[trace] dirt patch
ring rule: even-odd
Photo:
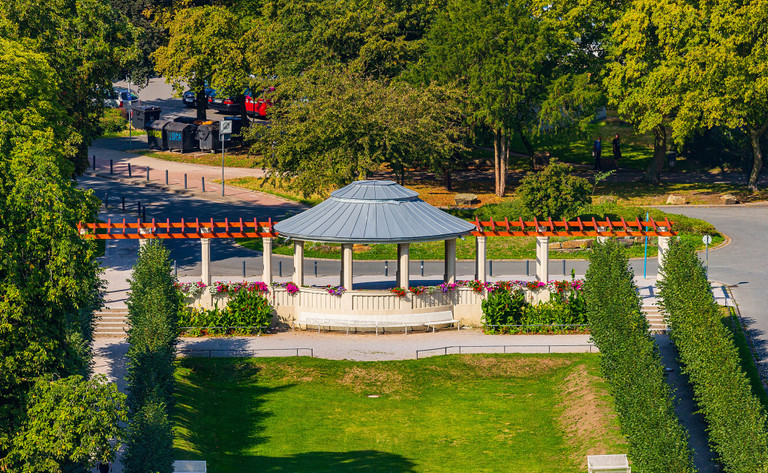
[[[574,450],[573,459],[577,465],[583,465],[587,455],[613,454],[622,452],[607,452],[606,447],[605,437],[619,435],[615,412],[611,408],[606,398],[601,396],[596,385],[601,379],[589,373],[584,365],[578,365],[566,378],[561,386],[562,404],[563,412],[559,419],[559,423],[566,435],[566,441],[578,447]]]
[[[463,362],[465,368],[470,368],[470,372],[465,374],[475,377],[485,378],[500,377],[527,377],[547,373],[570,364],[570,360],[563,358],[540,357],[522,358],[518,357],[512,358],[483,355],[468,355],[459,359]]]
[[[372,394],[384,394],[403,393],[404,387],[403,378],[402,374],[396,371],[378,368],[367,368],[353,367],[346,370],[344,374],[338,382],[357,393]]]

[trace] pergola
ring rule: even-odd
[[[472,232],[476,225],[451,215],[430,205],[418,198],[418,193],[390,181],[382,180],[363,180],[355,182],[333,192],[329,198],[316,206],[276,224],[274,228],[277,233],[290,238],[294,243],[294,283],[300,286],[304,284],[304,241],[341,243],[342,261],[340,285],[348,289],[353,288],[353,244],[397,244],[398,256],[396,286],[409,288],[409,251],[411,242],[444,241],[444,282],[456,282],[456,239]]]

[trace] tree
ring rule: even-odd
[[[87,154],[88,146],[99,133],[98,121],[103,112],[103,100],[112,89],[112,81],[125,66],[137,56],[134,42],[137,32],[127,21],[125,17],[117,13],[108,2],[97,0],[8,0],[0,3],[0,37],[17,40],[23,43],[25,48],[45,55],[48,63],[56,73],[55,80],[45,86],[49,89],[58,91],[53,104],[63,109],[71,121],[72,144],[77,145],[77,154],[68,156],[75,164],[75,171],[81,173],[88,165]],[[79,144],[73,141],[80,136]]]
[[[166,33],[159,21],[163,11],[171,6],[171,0],[111,0],[115,9],[125,15],[135,28],[139,30],[137,41],[138,55],[132,63],[127,65],[126,75],[130,76],[133,82],[139,85],[145,85],[155,72],[155,67],[151,56],[157,49],[167,41]]]
[[[525,208],[538,218],[568,219],[577,214],[584,206],[590,202],[591,194],[591,186],[586,179],[571,175],[572,168],[567,165],[554,161],[539,173],[528,173],[522,181],[518,191]]]
[[[74,145],[67,134],[67,116],[55,106],[59,92],[56,88],[56,72],[47,64],[47,56],[27,50],[19,43],[0,39],[0,82],[6,85],[0,89],[0,253],[7,256],[0,260],[0,455],[7,450],[9,440],[25,418],[26,397],[38,377],[45,375],[69,376],[75,374],[86,376],[90,373],[93,312],[101,303],[101,284],[94,242],[81,239],[76,228],[77,222],[93,220],[99,205],[92,193],[78,190],[69,178],[73,170],[69,157],[74,153]]]
[[[25,420],[20,430],[13,438],[10,453],[3,461],[15,471],[22,473],[50,473],[94,468],[96,462],[112,462],[117,453],[122,437],[121,423],[126,421],[125,395],[119,393],[115,384],[107,382],[103,374],[88,381],[77,375],[58,380],[46,379],[38,380],[30,393]]]
[[[230,94],[238,96],[241,107],[241,113],[244,114],[244,92],[250,67],[243,47],[246,31],[242,28],[247,22],[224,7],[212,6],[203,6],[181,9],[174,12],[165,23],[169,33],[168,44],[157,49],[153,56],[159,73],[163,75],[177,93],[181,93],[187,84],[197,95],[197,119],[206,119],[205,87],[209,85],[216,88],[219,96]]]
[[[161,473],[173,473],[173,433],[166,406],[153,396],[133,416],[129,428],[126,452],[123,458],[124,469],[125,473],[144,473],[148,472]]]
[[[462,150],[461,144],[456,138],[460,133],[456,90],[437,87],[418,89],[404,83],[374,80],[344,69],[327,68],[309,72],[295,79],[283,81],[277,89],[278,98],[273,108],[270,126],[252,129],[250,137],[255,141],[253,150],[264,155],[264,163],[276,178],[287,177],[292,186],[307,194],[335,189],[359,178],[364,178],[385,163],[396,172],[401,182],[406,168],[415,164],[438,163]]]

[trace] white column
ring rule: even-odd
[[[486,269],[486,249],[487,237],[483,236],[477,236],[476,239],[476,266],[475,279],[481,282],[486,282],[487,278]]]
[[[397,286],[404,288],[408,288],[410,283],[409,280],[409,243],[400,243],[398,246],[398,277]]]
[[[456,239],[451,239],[449,240],[445,240],[445,246],[444,257],[445,261],[444,282],[449,283],[456,283]]]
[[[658,260],[657,281],[663,280],[662,267],[663,269],[663,260],[666,254],[669,249],[671,237],[658,236]],[[661,226],[657,228],[659,232],[667,231],[666,227]]]
[[[353,288],[353,244],[342,244],[342,263],[341,284],[345,289],[350,290]]]
[[[210,251],[211,239],[207,238],[201,238],[201,262],[202,264],[201,281],[207,286],[211,284],[210,257]]]
[[[147,234],[151,233],[151,229],[149,228],[139,228],[138,231],[139,234]],[[149,239],[147,239],[141,238],[143,239],[139,239],[139,242],[140,248],[143,247],[149,243]]]
[[[273,280],[272,277],[272,254],[273,242],[272,238],[265,237],[261,240],[263,240],[263,274],[262,281],[266,284],[270,286]]]
[[[596,238],[597,242],[601,244],[605,244],[608,241],[610,237],[604,236],[597,236]],[[602,232],[607,231],[607,227],[597,227],[597,232]]]
[[[296,285],[300,287],[304,285],[304,241],[294,240],[294,270],[293,281]]]
[[[536,237],[536,281],[548,282],[548,249],[549,237]]]

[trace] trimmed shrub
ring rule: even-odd
[[[571,175],[572,167],[559,162],[554,161],[540,172],[528,173],[522,181],[517,191],[521,198],[524,207],[534,216],[540,218],[551,218],[556,219],[569,218],[577,215],[581,208],[590,203],[591,199],[591,186],[586,179]]]
[[[694,472],[692,453],[688,446],[688,434],[680,424],[674,412],[673,396],[665,380],[657,348],[648,331],[648,323],[642,312],[633,273],[623,249],[612,239],[606,243],[595,245],[586,276],[585,291],[586,306],[593,341],[599,349],[602,372],[607,380],[617,408],[620,423],[629,443],[629,456],[633,463],[633,468],[647,473]]]
[[[119,132],[126,129],[127,125],[127,119],[122,110],[115,108],[107,108],[104,110],[104,114],[99,121],[99,125],[102,133],[112,133]]]
[[[149,399],[133,416],[128,431],[128,436],[126,452],[122,460],[125,473],[173,473],[173,433],[166,406],[157,399]]]
[[[768,471],[768,433],[766,429],[766,412],[752,392],[748,378],[741,368],[739,354],[730,333],[723,324],[720,307],[715,303],[704,267],[696,255],[694,247],[690,243],[673,241],[664,259],[663,269],[664,279],[659,282],[662,308],[671,328],[671,338],[678,349],[683,371],[688,375],[701,412],[706,420],[711,444],[725,470],[733,473]]]
[[[486,299],[482,302],[481,306],[483,311],[483,322],[486,327],[491,329],[495,326],[508,325],[519,325],[522,318],[524,308],[527,304],[522,290],[514,290],[510,291],[502,290],[496,290],[489,293]]]

